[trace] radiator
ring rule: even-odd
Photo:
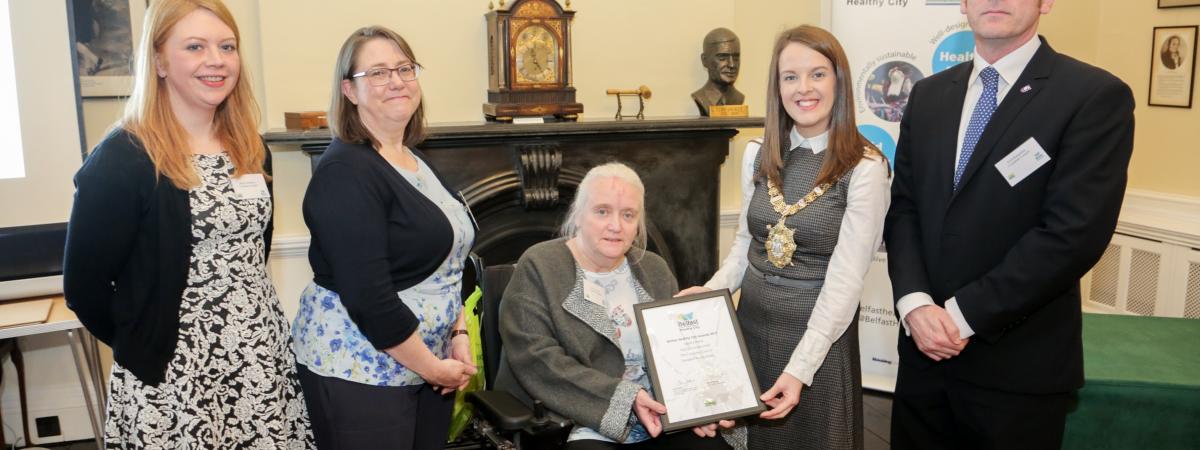
[[[1148,316],[1200,318],[1200,251],[1185,244],[1168,242],[1121,233],[1116,233],[1099,261],[1093,268],[1085,281],[1085,308],[1107,312]]]

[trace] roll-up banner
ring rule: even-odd
[[[831,0],[831,31],[838,38],[848,55],[856,100],[856,115],[859,131],[882,151],[890,161],[894,161],[899,125],[913,84],[928,76],[973,58],[974,39],[956,0]],[[890,283],[887,274],[887,254],[882,251],[877,254],[867,275],[859,316],[860,353],[864,388],[890,392],[894,390],[898,366],[897,345],[899,323],[896,318]]]

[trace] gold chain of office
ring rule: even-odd
[[[810,192],[794,204],[787,204],[782,192],[769,178],[767,182],[770,202],[774,210],[782,216],[774,226],[767,225],[768,235],[765,245],[768,261],[778,268],[782,268],[792,264],[792,256],[796,248],[794,237],[795,230],[785,226],[785,222],[788,217],[804,209],[828,191],[836,181],[824,183],[817,186]]]

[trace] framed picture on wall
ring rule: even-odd
[[[133,59],[134,49],[140,36],[146,5],[146,0],[72,0],[74,36],[81,93],[82,97],[113,97],[128,96],[132,88]]]
[[[1200,6],[1200,0],[1158,0],[1158,8],[1174,8],[1179,7]]]
[[[1148,102],[1149,105],[1187,108],[1191,108],[1195,78],[1197,32],[1198,26],[1155,27],[1153,31]]]

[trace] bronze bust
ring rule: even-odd
[[[704,39],[701,61],[708,73],[708,81],[699,89],[691,94],[702,116],[709,116],[709,106],[718,105],[739,105],[744,103],[744,95],[736,89],[733,85],[737,78],[740,64],[740,42],[738,38],[731,30],[724,28],[716,28],[708,33]]]

